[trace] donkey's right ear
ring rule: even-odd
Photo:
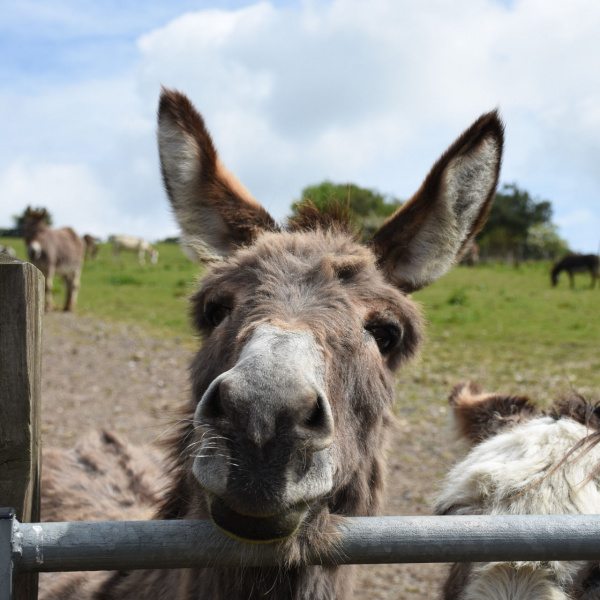
[[[263,207],[258,204],[237,178],[227,171],[221,162],[202,118],[185,95],[178,92],[163,89],[158,110],[158,140],[162,174],[167,193],[182,234],[181,244],[187,256],[196,262],[222,259],[234,251],[236,247],[251,244],[262,231],[276,229],[275,222]]]

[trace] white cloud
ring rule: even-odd
[[[522,186],[547,182],[541,190],[560,206],[561,201],[545,191],[558,185],[560,171],[546,169],[548,147],[569,162],[569,169],[583,168],[568,149],[573,145],[584,158],[593,152],[599,123],[594,96],[600,89],[590,72],[590,48],[598,47],[593,24],[600,23],[600,5],[582,1],[567,4],[556,1],[523,0],[510,9],[488,0],[420,3],[338,1],[325,6],[306,5],[299,16],[263,2],[239,11],[208,11],[184,16],[142,38],[142,90],[156,89],[159,81],[187,92],[204,114],[226,162],[279,217],[286,212],[290,200],[304,185],[326,178],[353,180],[406,198],[417,186],[432,162],[458,132],[482,112],[499,105],[507,122],[506,180],[517,179]]]
[[[6,215],[13,215],[22,213],[24,207],[30,205],[34,207],[43,206],[50,210],[55,227],[73,226],[79,234],[90,233],[96,236],[105,237],[112,233],[125,232],[144,236],[150,231],[157,231],[156,221],[167,216],[159,214],[165,207],[161,204],[159,209],[144,207],[138,212],[130,211],[121,211],[111,189],[104,185],[85,164],[47,164],[39,163],[29,164],[18,160],[10,165],[0,176],[0,188],[6,201]],[[161,233],[166,236],[171,230],[168,224],[163,226]],[[5,218],[5,223],[10,224],[9,218]]]
[[[329,3],[306,2],[297,8],[282,8],[264,1],[238,10],[204,10],[182,15],[138,38],[138,63],[111,80],[89,77],[71,84],[45,88],[33,94],[0,94],[0,111],[6,118],[11,145],[0,149],[0,181],[17,160],[33,169],[52,164],[86,166],[88,177],[101,191],[114,221],[112,231],[147,227],[147,237],[153,238],[174,231],[159,180],[154,134],[156,105],[161,84],[186,92],[204,115],[225,163],[279,219],[304,186],[323,180],[351,181],[405,198],[417,188],[431,164],[460,131],[483,112],[499,105],[508,126],[503,178],[552,201],[563,234],[576,241],[566,217],[579,209],[599,214],[600,178],[596,165],[600,159],[600,77],[593,61],[600,52],[600,5],[592,0],[518,0],[508,7],[493,0],[435,0],[425,3],[391,0],[335,0]]]
[[[74,220],[85,223],[106,206],[110,206],[109,193],[95,179],[85,164],[29,164],[19,161],[9,166],[0,177],[0,186],[9,205],[13,206],[16,212],[22,212],[18,208],[28,204],[35,206],[49,206],[56,226],[64,226]]]
[[[596,253],[600,252],[600,218],[598,208],[597,204],[595,212],[584,207],[567,213],[555,220],[563,233],[571,242],[572,250],[591,253]]]

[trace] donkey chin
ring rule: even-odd
[[[314,453],[301,464],[289,465],[281,485],[270,485],[266,482],[273,480],[273,474],[257,473],[255,478],[244,468],[245,474],[237,480],[224,458],[216,462],[214,455],[209,462],[199,457],[194,460],[193,472],[204,491],[209,515],[214,525],[229,536],[247,543],[269,543],[281,541],[292,537],[299,531],[300,527],[323,509],[323,500],[329,496],[333,487],[333,466],[328,449]]]

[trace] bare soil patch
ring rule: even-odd
[[[104,322],[94,318],[62,313],[46,314],[44,325],[42,395],[42,432],[44,445],[68,448],[87,432],[104,428],[116,432],[137,444],[151,444],[165,433],[176,419],[176,409],[185,400],[187,393],[187,370],[193,351],[176,338],[157,339],[148,335],[138,327]],[[391,439],[386,515],[416,515],[431,514],[430,507],[440,480],[453,458],[453,449],[445,430],[445,409],[438,398],[427,397],[435,393],[423,386],[423,366],[401,376],[398,389],[409,399],[398,403],[398,426]],[[359,582],[355,597],[360,600],[408,600],[436,598],[446,570],[440,565],[376,565],[359,567]]]

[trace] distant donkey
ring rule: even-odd
[[[0,245],[0,254],[4,254],[12,258],[16,258],[17,254],[15,250],[11,246],[5,245]]]
[[[45,277],[45,293],[46,311],[50,311],[52,307],[53,278],[55,274],[61,275],[65,281],[66,289],[66,301],[64,311],[71,311],[75,308],[80,282],[85,250],[85,242],[70,228],[50,229],[46,224],[47,213],[45,209],[36,211],[28,207],[25,214],[24,235],[28,256],[31,262],[42,271]]]
[[[589,272],[591,276],[591,288],[593,289],[599,273],[599,256],[592,254],[585,255],[571,254],[566,256],[561,260],[555,264],[552,270],[551,277],[553,286],[558,285],[558,276],[561,271],[567,271],[570,281],[570,287],[574,289],[574,273]]]
[[[463,254],[461,259],[460,264],[472,267],[477,266],[479,262],[480,252],[480,248],[478,244],[473,240],[469,246],[465,250]]]
[[[157,264],[159,253],[150,243],[143,239],[131,236],[119,235],[114,235],[109,238],[113,245],[113,256],[115,259],[119,257],[122,251],[127,251],[137,253],[139,262],[140,265],[144,265],[146,254],[152,264]]]
[[[83,237],[85,244],[85,258],[96,259],[98,254],[98,246],[95,237],[89,234],[85,234]]]

